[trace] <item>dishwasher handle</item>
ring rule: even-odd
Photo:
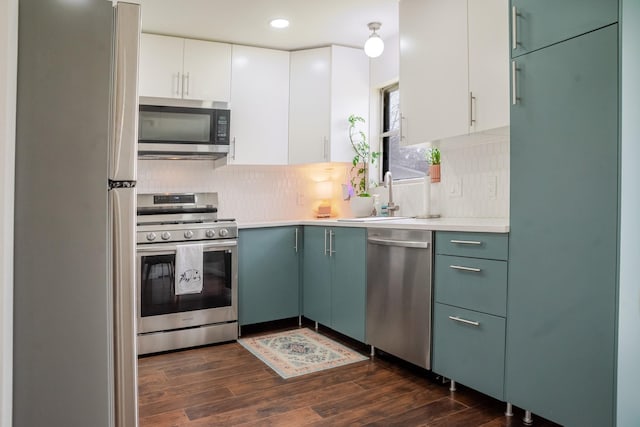
[[[369,237],[367,242],[374,244],[388,246],[405,247],[412,248],[416,248],[429,249],[429,242],[421,241],[399,240],[389,239],[385,239],[374,237]]]

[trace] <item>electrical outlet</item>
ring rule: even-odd
[[[449,197],[452,198],[458,198],[462,197],[462,178],[455,178],[450,182],[449,187]]]
[[[491,199],[496,199],[497,197],[497,176],[493,175],[492,175],[488,177],[487,182],[487,188],[488,198]]]
[[[296,204],[299,206],[304,206],[304,194],[300,192],[299,192],[297,193],[296,194]]]

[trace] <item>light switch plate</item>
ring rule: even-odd
[[[449,197],[452,198],[458,198],[462,197],[462,178],[455,178],[450,182],[449,187]]]
[[[496,199],[497,197],[497,176],[493,175],[492,175],[488,177],[487,182],[487,188],[488,198],[491,199]]]

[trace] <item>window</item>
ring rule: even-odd
[[[401,180],[424,177],[427,173],[428,169],[428,164],[426,160],[427,144],[421,144],[404,147],[400,146],[400,130],[401,122],[399,104],[399,87],[397,84],[382,89],[383,106],[382,111],[383,130],[382,137],[382,177],[387,171],[391,171],[394,180]]]

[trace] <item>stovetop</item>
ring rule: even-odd
[[[217,218],[217,193],[183,193],[175,194],[168,193],[164,194],[138,194],[136,242],[140,244],[215,240],[224,239],[236,239],[238,233],[235,219],[227,218]]]

